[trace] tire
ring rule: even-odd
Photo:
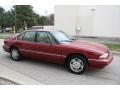
[[[85,56],[77,55],[74,55],[70,56],[67,60],[67,64],[66,62],[67,66],[67,69],[68,67],[69,71],[75,74],[81,74],[85,72],[88,66],[88,64],[86,58],[83,57]]]
[[[11,57],[14,61],[19,61],[21,58],[20,52],[19,52],[18,48],[14,47],[10,49],[10,53]]]

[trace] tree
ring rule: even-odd
[[[23,25],[24,27],[24,23],[26,23],[28,27],[32,27],[33,25],[37,24],[37,21],[34,15],[35,15],[34,10],[33,12],[33,7],[30,5],[16,5],[12,7],[14,8],[13,11],[15,13],[16,23],[18,28],[24,28]]]
[[[11,27],[15,24],[14,15],[11,11],[7,11],[4,15],[4,27]]]
[[[47,18],[49,26],[50,25],[54,25],[54,14],[50,14]]]
[[[44,25],[54,25],[54,14],[49,14],[51,15],[45,16],[40,17],[42,18],[44,22],[43,21]]]
[[[4,15],[5,11],[1,6],[0,8],[0,27],[3,28],[4,23],[3,25],[4,20],[2,19],[4,19]]]
[[[0,9],[0,14],[3,14],[5,11],[1,6]]]
[[[1,6],[0,9],[0,25],[2,28],[11,27],[15,25],[17,28],[17,30],[22,29],[24,28],[25,30],[25,26],[26,24],[28,28],[31,28],[33,26],[38,25],[42,26],[47,25],[54,25],[54,14],[51,14],[47,16],[40,16],[39,14],[35,13],[32,6],[30,5],[14,5],[9,11],[5,11]]]
[[[2,28],[3,29],[7,27],[12,27],[14,23],[13,21],[14,17],[13,13],[11,11],[7,11],[7,13],[1,6],[0,8],[0,25]]]

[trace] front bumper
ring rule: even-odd
[[[113,60],[113,56],[111,52],[110,52],[108,57],[105,59],[98,59],[100,60],[96,59],[89,59],[89,66],[93,68],[103,68],[107,65],[111,63],[110,62]]]

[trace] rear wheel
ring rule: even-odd
[[[19,61],[21,58],[19,51],[16,47],[12,47],[14,48],[11,48],[10,53],[12,59],[16,61]]]
[[[77,74],[81,74],[85,72],[88,66],[86,58],[82,57],[84,56],[78,55],[73,55],[69,57],[67,61],[67,66],[69,70],[73,73]]]

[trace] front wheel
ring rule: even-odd
[[[21,58],[19,51],[17,48],[13,47],[12,49],[11,47],[10,54],[12,59],[16,61],[19,61]]]
[[[74,56],[70,56],[67,61],[67,66],[69,70],[73,73],[77,74],[81,74],[85,72],[88,66],[86,58],[82,57],[84,56],[76,55],[72,55]]]

